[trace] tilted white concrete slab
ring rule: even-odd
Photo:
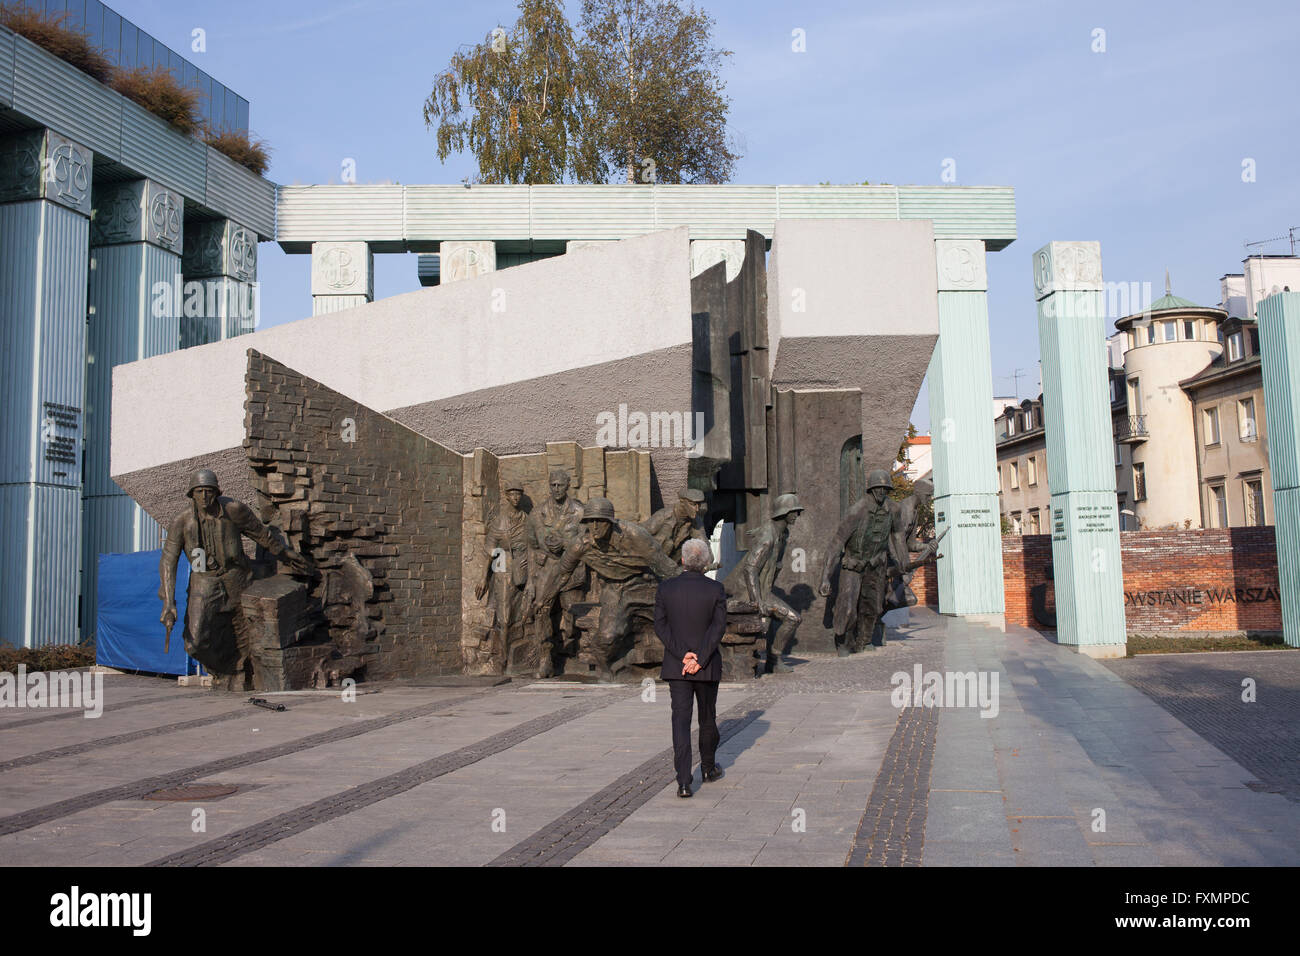
[[[685,227],[615,243],[579,257],[560,257],[412,293],[117,367],[114,371],[111,469],[115,480],[154,514],[174,509],[187,470],[208,460],[234,491],[244,488],[246,467],[242,460],[246,350],[252,348],[463,453],[480,444],[500,454],[542,450],[546,441],[574,440],[595,445],[599,412],[617,413],[621,403],[646,412],[691,410],[691,321],[689,240]],[[659,481],[685,483],[685,448],[653,449]]]

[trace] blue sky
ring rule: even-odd
[[[1020,239],[989,258],[989,301],[995,394],[1012,394],[1012,371],[1021,368],[1020,395],[1036,394],[1038,348],[1030,254],[1048,240],[1100,240],[1107,281],[1148,283],[1159,297],[1168,268],[1175,292],[1200,304],[1217,304],[1221,274],[1240,271],[1245,242],[1281,236],[1300,223],[1300,168],[1295,49],[1300,8],[1294,1],[1243,4],[1195,2],[823,2],[795,4],[778,0],[709,0],[718,46],[735,51],[724,70],[732,103],[730,127],[744,145],[736,183],[876,182],[938,184],[947,158],[955,159],[957,184],[1014,186]],[[356,159],[358,182],[456,183],[477,168],[467,156],[440,163],[420,110],[434,77],[460,44],[479,42],[495,25],[512,25],[518,10],[509,2],[195,2],[110,0],[110,5],[249,100],[251,127],[274,149],[268,177],[283,184],[337,182],[344,159]],[[273,243],[261,245],[263,326],[310,315],[309,257],[284,255]],[[414,256],[376,256],[377,295],[388,296],[418,288]],[[207,30],[207,52],[188,53],[194,27]],[[807,52],[791,52],[791,32],[805,30]],[[1256,182],[1242,182],[1242,161],[1255,160]],[[1105,30],[1105,52],[1093,52],[1096,29]],[[924,427],[927,417],[923,391],[915,418]],[[576,22],[580,4],[570,0],[569,17]],[[1288,252],[1286,242],[1264,251]]]

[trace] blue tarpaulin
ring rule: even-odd
[[[188,561],[178,561],[176,588],[177,623],[172,632],[169,653],[163,654],[165,630],[160,621],[162,603],[158,595],[160,584],[158,569],[162,550],[135,553],[99,555],[96,642],[96,658],[98,664],[115,668],[178,675],[198,672],[199,665],[186,655],[183,637],[189,569]]]

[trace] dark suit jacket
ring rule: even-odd
[[[662,581],[656,591],[655,630],[665,649],[661,678],[668,680],[721,681],[720,645],[726,626],[726,594],[723,585],[698,572],[685,571],[679,576]],[[695,651],[702,668],[693,675],[682,675],[683,659],[688,651]]]

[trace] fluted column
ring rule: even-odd
[[[991,418],[993,401],[987,301],[987,276],[984,242],[977,240],[935,240],[938,287],[939,338],[928,371],[936,533],[947,530],[937,567],[941,613],[968,616],[1001,616],[1004,612],[1004,592],[995,449]]]
[[[190,222],[185,229],[182,263],[184,283],[180,317],[181,347],[186,348],[232,337],[254,331],[257,319],[258,302],[257,285],[258,237],[253,230],[228,219]]]
[[[181,264],[184,213],[182,196],[151,180],[100,184],[94,191],[87,332],[86,413],[86,456],[83,495],[81,622],[83,636],[94,635],[97,607],[97,568],[99,555],[154,549],[161,545],[160,528],[110,477],[112,370],[116,366],[176,350],[180,344]]]
[[[1058,643],[1095,658],[1123,657],[1127,650],[1107,363],[1102,345],[1106,335],[1100,247],[1098,242],[1052,242],[1034,253],[1033,260],[1042,364],[1043,406],[1051,500],[1051,526]]]
[[[1268,427],[1268,451],[1275,510],[1275,534],[1284,641],[1291,647],[1300,646],[1300,292],[1282,292],[1271,295],[1260,302],[1257,312],[1259,328],[1265,410]]]
[[[81,495],[87,280],[93,158],[90,150],[50,131],[35,130],[0,138],[0,363],[0,408],[4,408],[0,465],[0,639],[25,647],[76,642],[80,561]]]

